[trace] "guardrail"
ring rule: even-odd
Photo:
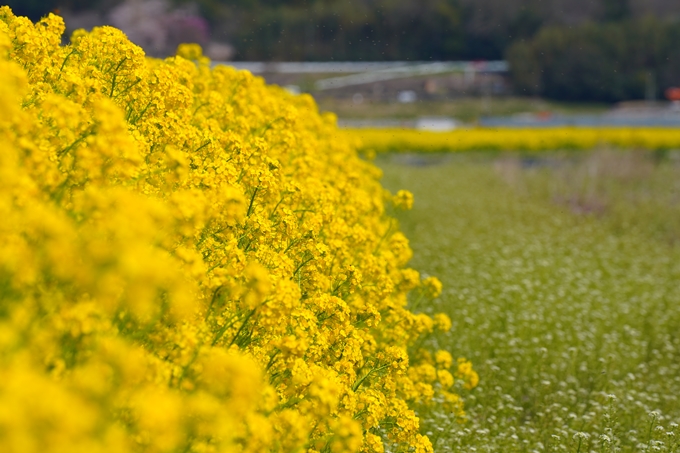
[[[315,85],[317,90],[325,90],[409,77],[457,72],[461,72],[472,77],[477,73],[503,73],[508,72],[509,66],[506,61],[453,61],[417,62],[398,61],[396,62],[213,62],[213,65],[227,65],[240,69],[247,70],[255,74],[271,73],[288,74],[349,74],[318,80]]]

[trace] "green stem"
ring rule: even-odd
[[[256,310],[257,309],[252,309],[246,316],[238,331],[237,331],[229,345],[229,347],[233,345],[235,341],[236,341],[247,324],[248,320],[253,316]]]
[[[259,190],[259,187],[256,187],[250,200],[249,206],[247,212],[246,217],[249,217],[251,213],[254,203],[255,198]]]
[[[364,381],[374,373],[377,372],[381,371],[389,367],[390,366],[386,364],[370,370],[352,386],[352,390],[356,392],[357,389],[362,385]]]

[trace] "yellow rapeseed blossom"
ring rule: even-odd
[[[453,360],[451,354],[447,351],[443,350],[439,350],[435,352],[434,360],[438,368],[443,369],[448,369],[452,366]]]
[[[448,152],[482,150],[506,150],[537,151],[561,149],[591,149],[598,146],[608,146],[620,148],[634,148],[654,150],[674,149],[680,147],[680,130],[676,128],[652,127],[639,128],[615,127],[561,127],[539,128],[480,128],[461,129],[448,132],[439,132],[404,129],[362,129],[346,130],[345,134],[360,145],[365,155],[373,155],[377,152]]]
[[[450,330],[452,326],[452,322],[450,318],[445,314],[441,313],[436,313],[433,317],[434,322],[437,329],[443,332],[446,332]]]
[[[118,30],[107,26],[74,33],[69,45],[62,45],[63,19],[51,14],[35,24],[2,6],[0,16],[0,364],[0,451],[9,453],[96,452],[185,452],[384,451],[383,442],[422,452],[433,451],[429,440],[419,433],[419,419],[407,404],[439,397],[463,411],[458,396],[449,392],[451,371],[471,386],[477,383],[467,361],[450,371],[438,352],[436,367],[427,361],[433,355],[418,349],[419,337],[450,328],[450,320],[409,311],[407,290],[425,285],[432,297],[442,290],[435,280],[420,281],[418,272],[404,268],[412,253],[407,240],[386,214],[378,169],[358,158],[352,141],[337,129],[333,115],[320,115],[310,96],[294,96],[247,73],[223,66],[211,69],[199,46],[181,45],[179,55],[162,61],[149,59]],[[410,208],[412,195],[399,191],[396,204]]]
[[[472,369],[472,363],[464,358],[459,358],[457,362],[457,370],[455,374],[459,379],[463,379],[465,383],[464,385],[466,389],[471,389],[477,386],[479,382],[479,377],[477,373]]]
[[[433,299],[439,297],[442,291],[443,286],[440,280],[436,277],[430,277],[426,278],[422,280],[422,284],[424,289],[427,294],[427,296]],[[441,316],[446,316],[445,314],[441,314]],[[437,322],[436,318],[434,322]],[[448,330],[447,328],[442,330]]]
[[[393,198],[393,202],[396,208],[404,210],[411,210],[414,201],[412,193],[406,190],[399,190]]]

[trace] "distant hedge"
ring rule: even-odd
[[[642,99],[649,95],[659,98],[667,87],[680,85],[680,24],[649,17],[644,19],[605,24],[587,24],[577,27],[544,27],[532,40],[514,43],[508,50],[506,56],[511,66],[511,78],[518,93],[538,95],[560,100],[580,100],[612,102],[630,99]]]

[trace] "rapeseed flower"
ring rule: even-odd
[[[0,10],[0,268],[0,396],[0,449],[4,452],[143,452],[384,451],[383,441],[424,452],[433,450],[408,402],[432,398],[449,384],[443,365],[419,373],[417,340],[447,322],[407,310],[407,291],[425,284],[433,295],[441,290],[433,279],[422,283],[418,273],[405,267],[412,254],[407,240],[386,214],[379,170],[358,157],[353,143],[338,132],[333,115],[319,115],[310,96],[294,96],[247,73],[221,65],[211,70],[198,45],[181,46],[178,55],[161,61],[148,58],[118,30],[107,26],[74,33],[69,45],[61,45],[64,21],[53,14],[34,24],[3,6]],[[473,387],[471,367],[458,364],[457,373]],[[397,205],[410,208],[412,196],[400,191]]]

